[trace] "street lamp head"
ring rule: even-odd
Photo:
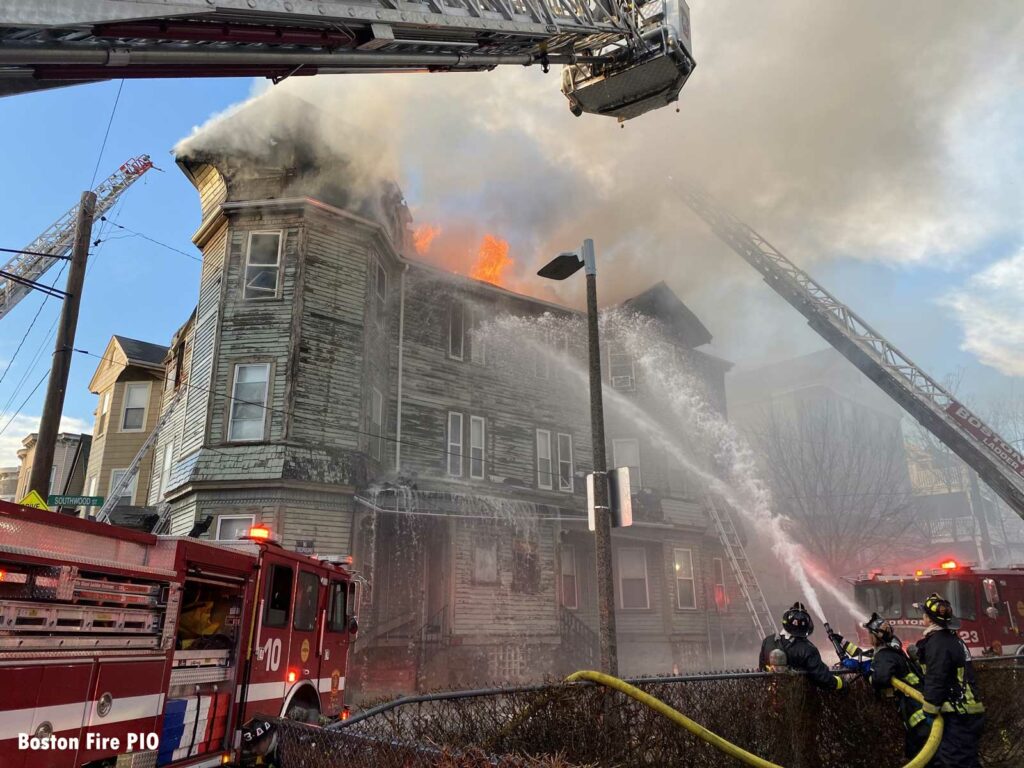
[[[564,280],[576,272],[583,267],[584,262],[580,255],[576,252],[563,252],[538,271],[538,275],[545,278],[555,280]]]

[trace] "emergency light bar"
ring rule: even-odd
[[[257,524],[249,528],[246,538],[256,542],[279,543],[278,537],[274,535],[269,527],[263,524]]]

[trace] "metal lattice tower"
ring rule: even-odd
[[[23,280],[36,281],[59,259],[68,255],[71,251],[79,205],[76,204],[6,264],[1,269]],[[110,210],[124,191],[154,165],[147,154],[128,160],[94,189],[97,198],[95,218],[99,218]],[[10,312],[31,289],[26,285],[11,279],[0,277],[0,319]]]
[[[806,318],[810,326],[974,470],[1019,515],[1024,519],[1024,456],[858,315],[790,261],[758,233],[721,207],[705,192],[691,188],[684,191],[684,200],[711,228],[713,232],[759,272],[770,286]]]

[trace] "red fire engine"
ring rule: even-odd
[[[1024,567],[1018,566],[1001,569],[979,569],[947,559],[936,568],[916,569],[911,573],[889,575],[873,573],[862,576],[854,582],[856,601],[868,611],[874,611],[892,622],[898,635],[905,644],[919,640],[925,625],[921,611],[913,603],[922,603],[931,593],[937,593],[950,601],[956,616],[962,620],[957,632],[972,652],[981,655],[1012,655],[1024,652]],[[870,643],[866,631],[859,629],[862,644]]]
[[[0,502],[0,767],[9,768],[98,768],[104,766],[203,768],[229,762],[235,755],[240,724],[258,713],[314,721],[321,715],[342,717],[347,655],[355,633],[356,580],[346,567],[287,551],[276,544],[267,527],[255,526],[244,541],[211,543],[187,538],[157,536]]]

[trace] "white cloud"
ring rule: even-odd
[[[22,446],[22,440],[28,435],[37,431],[39,426],[40,416],[18,415],[13,420],[0,437],[0,467],[19,466],[17,452]],[[61,419],[60,432],[77,433],[91,433],[92,422],[75,417],[65,417]]]
[[[1024,250],[1014,256],[998,261],[970,277],[964,287],[952,292],[944,299],[944,303],[954,310],[963,329],[964,337],[961,348],[973,354],[983,363],[1011,376],[1024,376],[1024,254]]]

